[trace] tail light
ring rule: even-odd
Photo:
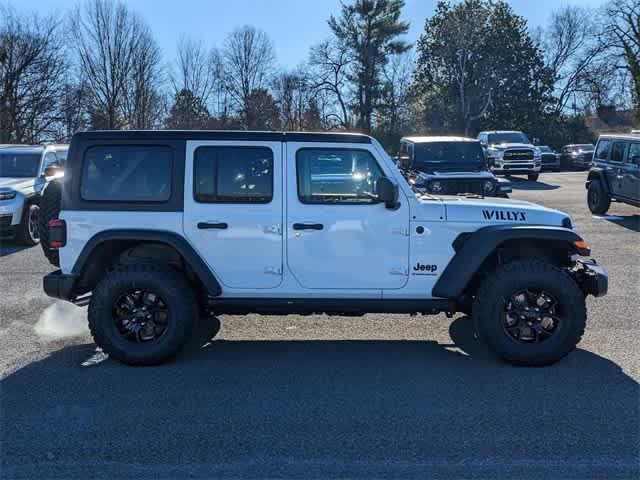
[[[49,248],[54,249],[58,249],[64,247],[66,244],[66,221],[59,219],[51,219],[48,223],[48,244]]]

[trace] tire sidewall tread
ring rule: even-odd
[[[119,267],[106,274],[94,289],[88,311],[89,328],[97,345],[116,360],[129,365],[156,365],[174,357],[188,341],[198,317],[197,301],[192,288],[182,274],[168,266],[152,264],[133,264]],[[151,288],[161,296],[169,308],[170,314],[168,329],[160,338],[147,344],[131,342],[120,336],[113,321],[112,314],[113,303],[122,292],[133,287]]]
[[[498,266],[492,273],[487,276],[478,291],[474,302],[472,315],[479,335],[497,355],[512,364],[527,366],[542,366],[554,363],[573,351],[584,333],[586,322],[586,307],[584,294],[572,278],[562,270],[547,262],[533,260],[520,260]],[[553,336],[542,342],[530,344],[519,343],[505,332],[502,325],[505,304],[510,295],[526,287],[533,288],[541,288],[552,294],[559,302],[563,310],[562,320]]]

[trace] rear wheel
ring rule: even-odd
[[[53,266],[60,266],[58,250],[49,248],[48,227],[48,222],[52,219],[58,219],[61,208],[62,186],[60,181],[54,180],[47,185],[43,193],[40,203],[41,209],[39,219],[39,230],[42,250],[45,256]]]
[[[588,206],[591,212],[598,215],[606,213],[610,207],[611,199],[609,195],[604,190],[600,181],[598,180],[592,180],[589,186],[587,197]]]
[[[534,181],[534,182],[538,180],[539,176],[539,174],[535,173],[537,174],[528,174],[527,177],[529,181]]]
[[[497,355],[509,362],[517,365],[540,366],[552,364],[565,356],[574,349],[584,333],[586,321],[586,310],[584,294],[572,278],[555,266],[539,260],[521,260],[499,266],[485,281],[478,291],[473,306],[473,315],[479,335]]]
[[[89,326],[96,344],[112,357],[123,363],[133,365],[150,365],[162,363],[177,354],[189,339],[198,315],[196,298],[185,277],[168,266],[149,264],[136,264],[119,268],[107,274],[94,289],[88,312]]]
[[[25,208],[21,222],[17,230],[16,237],[16,241],[24,245],[32,246],[40,243],[39,225],[40,207],[36,204],[30,204]]]

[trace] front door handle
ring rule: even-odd
[[[293,229],[296,230],[323,230],[324,227],[323,224],[315,223],[294,223],[293,225]]]
[[[223,222],[219,223],[201,222],[200,221],[197,225],[198,230],[199,229],[226,229],[228,228],[228,224]]]

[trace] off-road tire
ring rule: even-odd
[[[62,183],[58,180],[52,180],[45,188],[40,201],[39,227],[40,243],[44,254],[51,264],[57,267],[60,267],[59,250],[49,248],[48,223],[51,219],[58,219],[61,210],[62,188]]]
[[[608,211],[611,202],[611,198],[605,190],[600,180],[595,179],[590,182],[587,194],[587,203],[590,210],[593,214],[600,215],[604,214]]]
[[[538,180],[539,176],[539,174],[528,174],[527,177],[528,180],[531,181],[536,182]]]
[[[162,363],[176,355],[189,340],[198,318],[198,309],[195,295],[184,275],[169,266],[153,264],[134,264],[116,268],[105,276],[94,289],[88,311],[89,328],[97,345],[112,358],[129,365],[153,365]],[[113,320],[113,307],[118,297],[131,288],[148,289],[157,293],[167,305],[169,312],[169,320],[167,329],[160,337],[149,342],[135,343],[125,338],[118,330]]]
[[[28,246],[34,246],[40,242],[40,238],[39,233],[40,229],[39,222],[40,208],[35,202],[27,205],[23,212],[21,221],[17,228],[16,235],[16,242]],[[32,216],[36,216],[36,218],[32,220]]]
[[[543,366],[553,364],[574,350],[583,335],[586,323],[586,313],[585,296],[576,283],[569,275],[550,263],[533,260],[519,260],[499,266],[485,278],[475,297],[472,314],[479,337],[486,343],[495,354],[512,364],[526,366]],[[543,342],[528,344],[520,343],[509,335],[503,328],[504,313],[507,300],[514,293],[522,289],[536,289],[543,289],[555,297],[561,308],[561,319],[554,334]]]

